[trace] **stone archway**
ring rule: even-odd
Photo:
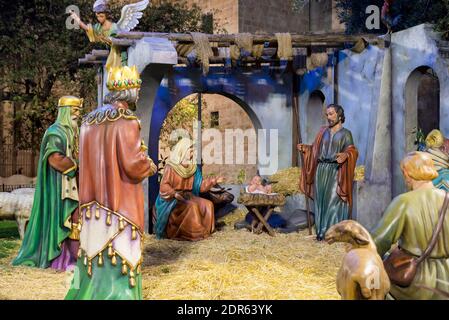
[[[416,150],[417,146],[415,145],[416,131],[419,127],[426,136],[432,129],[440,129],[440,82],[438,77],[432,68],[425,66],[417,67],[410,75],[405,86],[405,135],[406,153]]]
[[[197,140],[199,131],[195,127],[199,116],[200,96],[201,98],[201,119],[202,123],[201,134],[201,148],[197,148],[201,155],[203,175],[219,175],[224,177],[227,184],[235,185],[248,182],[247,180],[257,173],[257,135],[255,123],[259,126],[258,120],[253,122],[244,107],[241,106],[242,102],[238,103],[226,95],[220,94],[192,94],[177,102],[167,115],[162,126],[159,141],[159,164],[160,168],[159,179],[161,178],[164,164],[170,153],[170,149],[176,144],[178,137],[186,135],[191,139]]]
[[[392,140],[392,150],[393,156],[391,169],[393,174],[392,187],[393,196],[396,196],[407,191],[399,164],[408,152],[415,151],[419,148],[415,143],[417,128],[421,128],[425,136],[431,129],[439,129],[443,123],[441,121],[440,105],[441,101],[440,94],[440,81],[433,69],[425,64],[412,70],[406,79],[407,79],[402,88],[402,96],[399,103],[393,105],[392,125],[393,129]]]

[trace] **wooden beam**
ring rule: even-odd
[[[247,57],[243,59],[240,59],[241,62],[246,63],[254,63],[258,62],[263,63],[272,63],[277,62],[280,60],[278,59],[266,59],[260,58],[262,59],[257,59],[253,57]],[[210,64],[225,64],[225,62],[226,58],[221,56],[217,57],[211,57],[209,60]],[[189,63],[188,62],[187,58],[182,57],[178,57],[178,64],[183,64],[187,65]]]
[[[137,40],[135,39],[117,38],[112,38],[111,40],[113,45],[122,46],[128,47],[133,45]]]
[[[93,49],[95,50],[92,50],[91,54],[96,57],[107,58],[110,52],[109,50],[99,50]]]
[[[78,60],[78,64],[81,65],[85,65],[89,64],[94,65],[99,65],[104,63],[101,61],[95,61],[89,60],[85,58],[81,58],[79,59]]]
[[[312,45],[330,46],[339,45],[346,43],[355,43],[361,38],[363,38],[373,45],[383,45],[384,40],[376,35],[368,34],[350,35],[338,33],[316,33],[314,34],[292,34],[292,44],[297,47],[306,47]],[[169,33],[137,32],[119,32],[116,37],[117,39],[138,40],[144,37],[153,37],[166,38],[172,41],[184,42],[189,43],[193,42],[192,34]],[[235,43],[236,34],[208,34],[209,42],[222,42],[231,44]],[[273,34],[255,34],[253,37],[253,43],[257,44],[266,43],[277,43],[277,37]],[[125,41],[124,40],[123,44],[130,43]]]

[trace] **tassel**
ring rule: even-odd
[[[108,249],[108,257],[110,258],[114,255],[112,245],[112,241],[110,244],[109,242]]]
[[[88,263],[88,268],[87,272],[89,277],[93,276],[92,275],[92,262],[90,259]]]
[[[103,266],[104,264],[103,255],[101,251],[99,254],[98,262],[98,266]]]
[[[135,287],[136,284],[134,271],[131,270],[130,273],[129,283],[131,287]]]
[[[112,256],[111,263],[114,267],[115,266],[117,265],[117,260],[115,252],[114,252]]]
[[[91,208],[89,205],[86,209],[86,213],[84,214],[86,214],[86,218],[89,219],[91,218]]]
[[[136,240],[137,239],[137,235],[136,228],[135,226],[132,226],[132,240]]]
[[[95,209],[95,217],[98,221],[100,218],[100,209],[98,205],[97,205]]]
[[[80,258],[82,257],[82,250],[80,247],[78,251],[77,257]]]
[[[139,263],[138,267],[137,265],[137,271],[136,269],[137,274],[140,274],[141,272],[141,264]]]
[[[128,269],[126,264],[126,260],[123,260],[122,263],[122,275],[126,275],[128,273]]]
[[[111,226],[112,223],[111,214],[109,211],[107,214],[106,224],[109,226]]]
[[[87,254],[84,258],[84,265],[87,266],[88,259]]]
[[[124,221],[122,217],[120,217],[119,222],[119,230],[122,231],[124,230],[125,226],[125,225]]]

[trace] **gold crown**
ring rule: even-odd
[[[58,102],[58,107],[68,107],[66,106],[82,108],[83,100],[84,99],[73,96],[64,96],[60,98]]]
[[[140,88],[142,82],[138,71],[136,66],[129,67],[125,66],[123,67],[114,67],[109,70],[107,85],[107,89],[114,91],[118,91],[130,89],[135,88]]]

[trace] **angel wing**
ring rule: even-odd
[[[149,0],[145,0],[124,6],[121,11],[121,17],[117,24],[119,30],[124,31],[129,31],[135,28],[139,24],[139,20],[143,15],[142,11],[145,10],[149,3]]]

